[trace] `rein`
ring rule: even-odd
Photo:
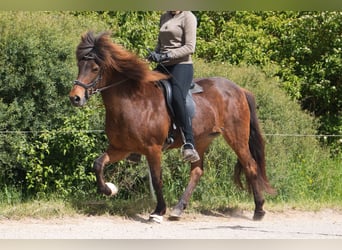
[[[127,81],[129,79],[124,79],[120,81],[119,81],[104,87],[100,88],[97,89],[92,92],[92,94],[95,94],[101,92],[110,88],[113,87],[117,86],[122,83]]]
[[[113,87],[117,86],[122,83],[127,81],[129,79],[124,79],[122,80],[101,88],[94,89],[99,81],[103,79],[102,78],[101,74],[99,74],[94,81],[89,84],[85,84],[77,80],[74,81],[74,85],[77,85],[85,89],[86,91],[86,99],[88,99],[93,95],[101,92]],[[88,91],[90,88],[91,92],[89,93]]]

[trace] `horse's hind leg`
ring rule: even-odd
[[[212,141],[215,137],[208,137],[207,140],[203,139],[201,141],[197,141],[196,144],[196,148],[199,154],[200,158],[200,160],[191,164],[190,179],[188,184],[184,192],[179,201],[173,209],[170,214],[170,219],[176,219],[180,218],[190,199],[192,194],[200,180],[200,179],[204,172],[203,170],[203,166],[204,160],[203,161],[204,153],[208,146]]]
[[[200,161],[191,164],[191,168],[190,179],[188,185],[185,190],[182,196],[177,204],[173,209],[170,214],[170,219],[175,219],[180,218],[189,201],[192,194],[200,179],[203,174],[203,154]]]
[[[242,186],[240,176],[241,170],[245,174],[247,182],[248,187],[247,188],[252,191],[254,197],[255,209],[253,219],[256,220],[260,220],[264,217],[265,213],[263,209],[264,199],[263,192],[263,188],[260,184],[260,176],[257,163],[253,157],[249,149],[248,138],[242,139],[244,133],[240,133],[240,138],[238,139],[231,134],[225,133],[223,135],[226,140],[231,146],[238,157],[238,161],[235,167],[235,182],[240,186]]]
[[[242,164],[240,159],[239,159],[235,167],[237,172],[242,170],[244,172],[247,179],[247,184],[251,190],[253,194],[254,199],[255,207],[253,218],[255,220],[260,220],[264,217],[265,213],[263,209],[264,201],[264,196],[261,188],[258,182],[257,177],[258,174],[255,172],[256,167],[256,163],[253,158],[246,161],[244,159]],[[241,181],[236,178],[240,178],[237,173],[235,177],[237,183]]]

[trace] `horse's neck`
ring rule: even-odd
[[[163,105],[163,96],[161,90],[156,87],[153,83],[140,83],[132,82],[128,80],[128,81],[109,89],[102,93],[102,98],[107,112],[124,114],[123,113],[127,112],[132,112],[133,110],[126,109],[129,107],[136,110],[146,110],[146,103],[150,101],[156,103],[160,103],[160,105]]]

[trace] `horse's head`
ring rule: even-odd
[[[96,35],[90,31],[82,36],[81,41],[76,50],[76,55],[78,63],[78,75],[77,80],[74,81],[74,85],[69,95],[70,100],[74,106],[84,106],[91,95],[95,93],[101,92],[127,81],[133,81],[136,83],[141,83],[154,82],[163,79],[167,79],[166,75],[150,70],[147,64],[134,54],[125,50],[124,48],[119,45],[115,44],[111,41],[109,33],[105,32]],[[102,74],[106,82],[102,81]],[[108,71],[112,72],[109,75]]]
[[[81,107],[85,105],[87,100],[92,94],[96,92],[98,82],[101,81],[101,73],[100,66],[96,62],[95,58],[92,54],[88,54],[83,57],[78,63],[78,75],[77,80],[74,81],[74,86],[71,91],[69,95],[70,100],[73,105]]]

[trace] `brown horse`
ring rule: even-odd
[[[150,70],[147,63],[118,45],[112,42],[108,33],[102,33],[96,36],[91,32],[87,32],[81,39],[76,51],[78,63],[78,77],[70,93],[70,100],[74,106],[83,106],[91,95],[97,92],[101,93],[106,112],[105,119],[105,131],[109,140],[109,146],[105,153],[95,160],[94,167],[99,192],[109,195],[113,194],[113,185],[104,181],[103,174],[106,165],[124,159],[133,152],[146,156],[152,178],[152,182],[157,198],[157,205],[149,219],[161,219],[166,212],[166,205],[163,197],[162,186],[161,154],[172,123],[163,93],[157,81],[168,77],[160,73]],[[202,93],[192,95],[196,105],[196,112],[192,122],[195,139],[196,147],[201,159],[191,165],[190,179],[188,185],[178,203],[170,213],[170,217],[176,218],[180,217],[203,173],[203,155],[214,138],[221,134],[237,155],[238,161],[235,167],[234,179],[237,184],[242,186],[241,177],[242,172],[246,175],[247,188],[254,194],[255,209],[253,218],[257,220],[262,219],[265,213],[263,209],[264,200],[263,191],[270,193],[274,191],[270,185],[266,175],[264,149],[264,142],[260,132],[256,111],[255,99],[251,93],[226,79],[218,77],[213,77],[194,80],[204,89]],[[177,148],[183,144],[179,133],[175,136],[175,141],[170,148]]]

